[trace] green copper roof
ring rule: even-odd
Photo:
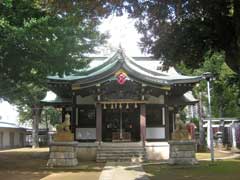
[[[66,75],[62,77],[56,76],[48,76],[48,79],[50,82],[65,81],[69,82],[71,84],[78,84],[83,87],[83,86],[87,85],[89,86],[94,85],[97,83],[101,83],[110,79],[114,76],[117,71],[122,70],[127,73],[129,79],[133,79],[139,81],[143,83],[149,83],[155,85],[172,85],[178,83],[195,83],[201,80],[201,76],[184,76],[176,72],[176,70],[171,66],[168,71],[161,71],[162,64],[160,60],[153,59],[149,57],[130,57],[125,54],[122,49],[120,49],[110,57],[103,60],[96,57],[90,63],[88,67],[81,70],[77,70],[71,75]]]

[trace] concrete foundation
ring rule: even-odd
[[[146,150],[146,159],[149,160],[167,160],[169,157],[169,146],[168,142],[146,142],[145,148]]]

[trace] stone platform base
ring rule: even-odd
[[[60,166],[74,166],[78,165],[78,163],[76,149],[77,142],[53,142],[50,146],[50,150],[49,159],[47,163],[47,166],[53,167]]]
[[[178,141],[169,141],[170,150],[169,153],[169,164],[180,164],[182,165],[189,164],[191,165],[196,164],[198,163],[196,159],[195,152],[196,154],[196,145],[195,141],[191,140],[180,140]]]

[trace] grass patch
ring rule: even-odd
[[[240,159],[235,159],[237,160],[229,160],[217,161],[213,163],[209,162],[200,162],[198,165],[194,166],[173,166],[165,164],[166,165],[148,165],[144,166],[144,169],[148,174],[151,180],[169,178],[169,179],[180,180],[192,179],[205,180],[239,180],[240,176]]]

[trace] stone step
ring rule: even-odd
[[[141,148],[101,148],[97,150],[104,150],[117,151],[121,150],[126,151],[142,151],[145,149]]]
[[[97,155],[108,156],[143,156],[146,154],[144,153],[130,153],[126,154],[118,153],[97,153]]]
[[[138,150],[132,149],[128,150],[124,149],[114,149],[116,150],[110,149],[100,149],[97,151],[102,152],[124,152],[122,153],[127,152],[125,153],[130,152],[143,152],[146,150],[141,149],[143,150]]]
[[[131,148],[129,149],[143,149],[143,146],[101,146],[102,149],[107,148],[114,148],[112,149],[116,148],[125,149]]]
[[[98,151],[98,153],[102,153],[113,154],[133,154],[136,153],[134,154],[141,153],[145,153],[145,151],[124,151],[118,150],[120,151]]]
[[[118,154],[97,154],[97,157],[143,157],[146,155],[144,154],[131,154],[127,155],[123,154],[122,155]]]
[[[127,161],[142,162],[145,160],[146,154],[145,149],[142,147],[136,146],[138,147],[112,147],[108,146],[110,147],[102,147],[97,150],[97,154],[96,161],[98,162],[117,161]]]
[[[134,161],[132,160],[137,161],[141,161],[141,162],[145,160],[144,158],[134,157],[130,158],[97,158],[97,162],[102,161],[106,161],[104,162],[109,161]]]
[[[113,162],[144,162],[145,160],[145,158],[134,157],[132,158],[97,158],[96,161],[99,162],[110,162],[108,161]]]
[[[137,158],[143,158],[146,156],[103,156],[99,155],[101,156],[97,156],[97,158],[105,158],[108,159],[106,158],[112,159],[110,158],[119,159],[125,159],[134,158],[132,157]]]

